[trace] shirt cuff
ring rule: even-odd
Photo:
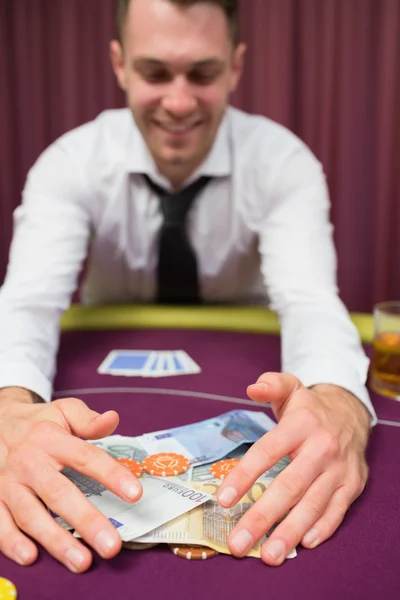
[[[33,364],[25,362],[2,362],[0,370],[0,388],[9,387],[21,387],[35,393],[41,398],[47,402],[51,402],[52,388],[52,384]]]
[[[349,370],[343,365],[336,365],[332,369],[332,363],[318,362],[313,361],[312,367],[305,366],[295,372],[291,371],[302,383],[305,387],[309,387],[320,384],[329,384],[336,385],[350,392],[360,400],[365,406],[369,412],[371,419],[370,423],[371,427],[377,425],[377,416],[365,384],[359,378],[354,370]]]

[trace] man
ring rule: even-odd
[[[142,494],[139,482],[104,452],[83,441],[112,434],[119,418],[113,410],[99,416],[78,399],[63,399],[49,404],[61,315],[69,304],[82,262],[89,253],[88,273],[82,290],[85,302],[154,301],[160,294],[158,250],[163,220],[158,196],[183,189],[203,175],[202,188],[187,217],[186,228],[195,255],[202,300],[210,302],[269,302],[281,317],[284,374],[265,373],[247,391],[256,403],[270,402],[280,424],[255,444],[220,488],[220,505],[232,506],[261,474],[286,454],[293,460],[240,522],[228,540],[232,553],[240,557],[280,518],[287,515],[263,547],[262,558],[268,565],[278,565],[298,542],[311,549],[331,536],[367,481],[365,450],[374,413],[364,385],[368,365],[356,332],[336,294],[335,259],[328,216],[329,204],[322,168],[306,147],[292,133],[264,118],[250,116],[227,106],[229,96],[239,81],[246,49],[238,41],[236,0],[121,0],[119,4],[119,40],[111,43],[111,60],[119,84],[126,93],[129,109],[103,112],[96,120],[62,137],[42,155],[28,176],[21,207],[15,212],[15,230],[7,276],[0,297],[0,551],[24,566],[35,561],[37,551],[33,538],[75,573],[90,567],[91,551],[57,525],[39,500],[66,519],[102,557],[111,558],[122,546],[115,529],[60,472],[66,465],[89,475],[132,503]],[[177,196],[167,198],[167,208],[176,205]]]

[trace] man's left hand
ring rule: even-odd
[[[254,505],[241,519],[229,537],[228,544],[230,550],[236,557],[244,556],[270,529],[277,522],[283,519],[263,546],[261,556],[264,562],[270,565],[280,565],[291,550],[301,542],[306,548],[314,548],[333,534],[342,521],[350,505],[362,492],[366,484],[368,473],[365,452],[369,435],[370,418],[367,409],[354,395],[340,387],[322,384],[306,389],[295,376],[289,374],[265,373],[259,379],[257,383],[248,387],[247,394],[257,403],[270,402],[279,424],[256,442],[248,451],[222,484],[218,493],[218,500],[222,507],[231,507],[248,491],[256,480],[283,457],[288,455],[292,462],[280,473]]]

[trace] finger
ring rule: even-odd
[[[288,401],[297,391],[303,388],[303,386],[297,377],[289,373],[264,373],[258,378],[257,383],[248,386],[247,391],[248,396],[257,403],[271,403],[275,413],[281,412]]]
[[[32,453],[21,452],[14,455],[14,466],[18,471],[20,480],[30,488],[34,489],[39,477],[45,477],[46,471],[46,465],[51,465],[59,471],[69,467],[99,482],[108,489],[128,502],[134,502],[142,496],[142,489],[141,485],[134,475],[102,449],[70,434],[59,425],[51,422],[42,422],[37,425],[35,432],[36,437],[42,446],[41,453]]]
[[[50,515],[36,496],[24,486],[16,485],[8,487],[9,495],[7,503],[15,521],[19,528],[42,545],[50,554],[73,572],[78,573],[87,570],[91,564],[92,558],[90,551],[68,532],[61,527]]]
[[[38,552],[36,547],[18,528],[7,507],[0,501],[0,551],[7,557],[21,565],[26,566],[34,563],[37,558]]]
[[[96,440],[113,434],[117,427],[119,423],[119,416],[117,412],[113,410],[109,410],[99,416],[90,423],[88,425],[87,429],[81,437],[88,439]]]
[[[121,546],[121,539],[115,528],[110,522],[81,492],[75,484],[52,467],[45,468],[36,480],[33,489],[51,510],[66,521],[104,558],[110,558],[118,552]],[[84,484],[81,479],[77,479],[77,484]],[[104,491],[103,487],[99,492]]]
[[[261,475],[273,466],[281,459],[286,456],[296,448],[300,447],[305,440],[305,431],[292,419],[288,419],[285,424],[282,422],[275,427],[252,445],[238,464],[229,474],[220,487],[217,496],[218,502],[224,507],[230,507],[238,501]]]
[[[258,500],[245,514],[234,529],[229,537],[228,544],[234,555],[241,556],[245,555],[254,544],[264,536],[276,522],[280,521],[283,516],[300,500],[321,472],[323,464],[320,458],[316,459],[314,445],[312,445],[300,455],[283,471],[277,477]]]
[[[112,434],[118,425],[119,417],[115,411],[111,411],[101,414],[88,408],[84,402],[76,398],[69,398],[55,401],[54,404],[62,413],[70,429],[73,434],[84,439],[98,439]]]
[[[138,501],[142,494],[142,486],[135,476],[122,465],[102,449],[94,445],[69,435],[66,435],[65,443],[54,445],[54,456],[62,466],[66,465],[83,474],[99,482],[105,487],[128,502]]]
[[[289,513],[273,532],[268,540],[263,546],[261,552],[261,557],[264,562],[270,565],[278,565],[282,563],[291,550],[299,544],[303,537],[321,517],[324,513],[333,495],[337,488],[338,477],[330,473],[322,473],[313,483],[299,502],[292,509]]]
[[[351,504],[358,496],[361,492],[354,493],[349,486],[342,486],[334,493],[322,517],[314,523],[312,527],[304,536],[301,541],[303,546],[310,549],[314,548],[331,537],[342,522]]]

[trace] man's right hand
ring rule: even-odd
[[[118,424],[119,418],[117,412],[109,411],[101,415],[89,409],[81,400],[70,398],[55,401],[51,403],[33,404],[24,393],[7,392],[7,387],[0,391],[0,551],[13,560],[23,565],[32,564],[37,558],[38,550],[29,536],[41,544],[48,552],[74,572],[83,572],[89,568],[92,558],[90,550],[60,526],[49,513],[44,504],[64,519],[104,558],[110,558],[116,555],[121,547],[121,540],[115,528],[61,472],[66,466],[95,479],[124,500],[130,502],[138,500],[142,493],[141,485],[131,473],[101,449],[88,443],[84,439],[98,439],[112,434]]]

